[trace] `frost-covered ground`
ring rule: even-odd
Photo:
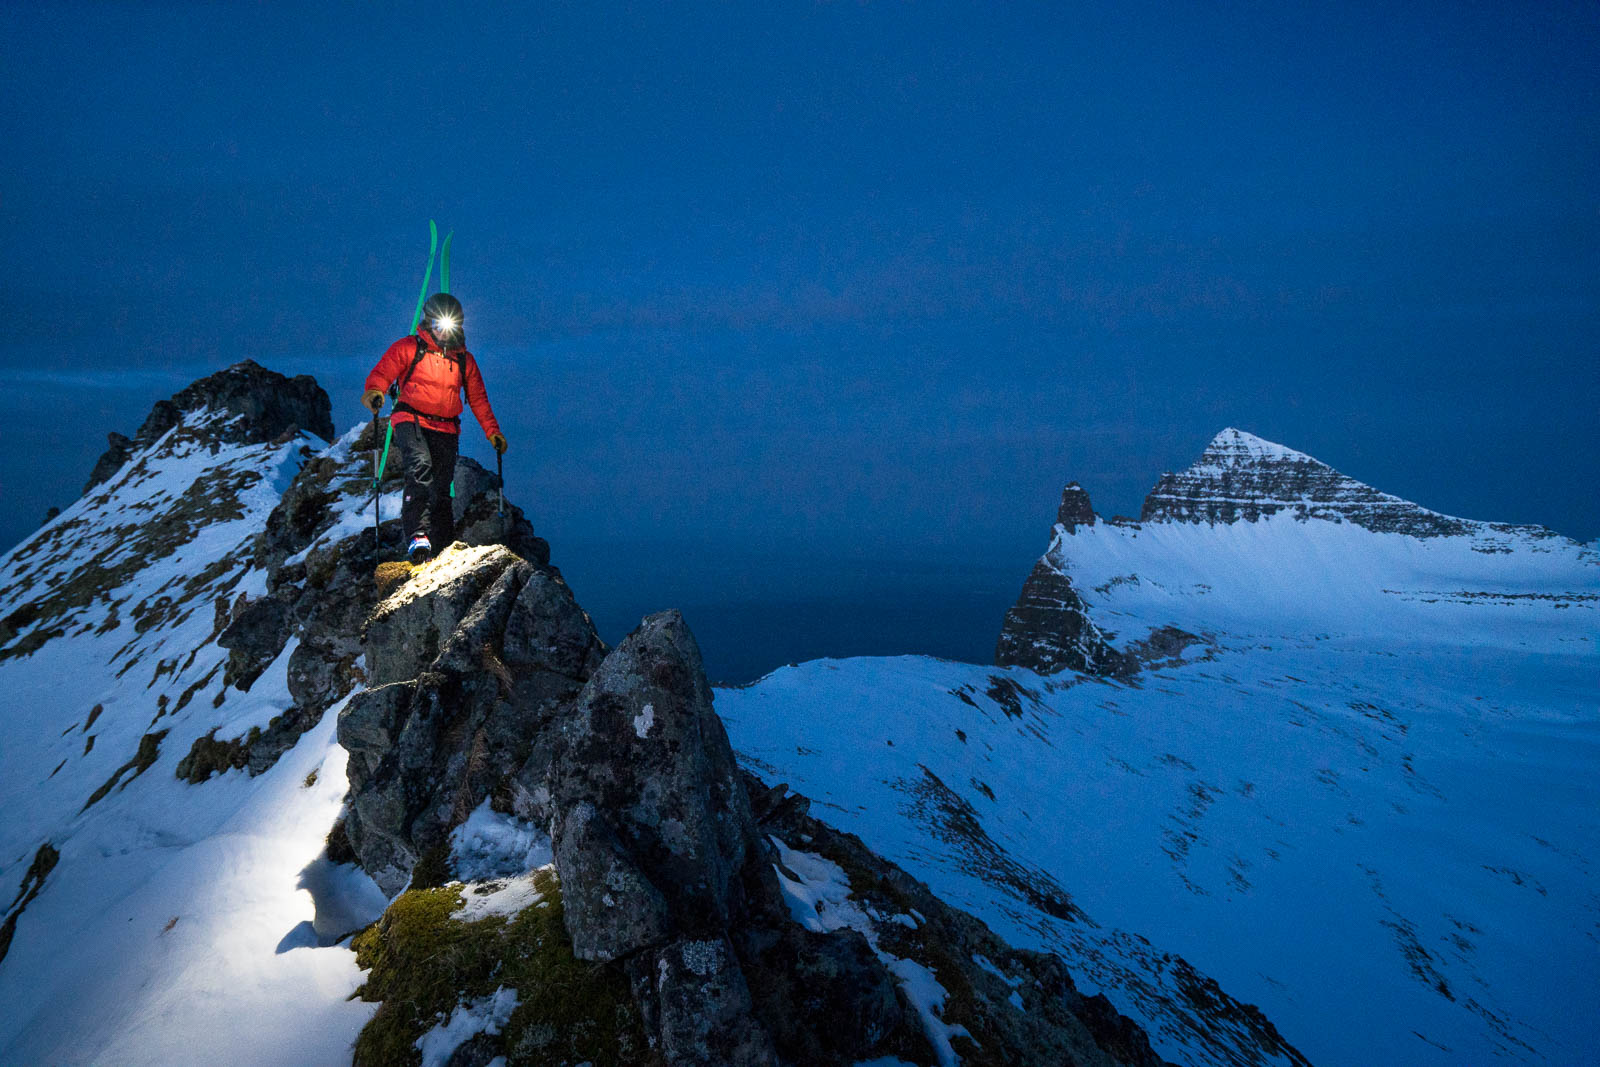
[[[808,662],[716,696],[736,748],[752,767],[813,797],[823,818],[852,832],[1017,944],[1059,950],[1078,979],[1148,1028],[1160,1052],[1179,1063],[1221,1062],[1175,1007],[1193,984],[1171,953],[1258,1007],[1315,1064],[1584,1063],[1600,1044],[1600,878],[1595,868],[1600,837],[1600,575],[1592,549],[1510,533],[1426,540],[1283,516],[1256,523],[1058,529],[1049,558],[1069,574],[1101,628],[1128,642],[1171,624],[1208,638],[1175,663],[1123,684],[1066,672],[1054,676],[911,657]]]

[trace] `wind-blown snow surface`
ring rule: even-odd
[[[22,617],[17,640],[0,653],[0,812],[0,901],[8,901],[43,842],[60,851],[59,862],[21,914],[0,973],[0,1064],[341,1063],[376,1005],[346,999],[361,981],[353,953],[336,939],[374,918],[386,902],[363,874],[318,859],[346,789],[345,754],[333,738],[337,706],[269,771],[254,779],[234,770],[195,786],[174,777],[174,766],[209,729],[229,739],[289,708],[286,668],[293,641],[245,694],[223,687],[218,603],[265,590],[265,575],[253,567],[251,543],[301,463],[326,445],[308,435],[277,444],[218,445],[206,429],[217,416],[190,411],[176,427],[22,545],[0,557],[0,618],[29,603],[46,605],[38,622]],[[155,761],[126,767],[143,748]]]
[[[734,744],[748,764],[814,798],[823,816],[928,882],[938,895],[981,916],[1013,943],[1060,951],[1078,980],[1148,1028],[1159,1052],[1180,1063],[1228,1063],[1227,1048],[1195,1027],[1178,955],[1239,999],[1256,1005],[1315,1064],[1585,1063],[1600,1045],[1600,883],[1595,866],[1600,835],[1600,574],[1592,548],[1483,527],[1468,536],[1423,539],[1281,514],[1254,523],[1058,526],[1048,560],[1069,575],[1101,629],[1131,643],[1168,624],[1205,637],[1183,659],[1121,683],[1069,672],[1053,675],[910,658],[810,662],[716,696]]]

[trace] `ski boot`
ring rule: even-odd
[[[432,549],[431,544],[427,536],[419,533],[412,538],[409,544],[407,552],[408,559],[412,565],[419,565],[428,561],[432,555]]]

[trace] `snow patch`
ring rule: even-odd
[[[933,1044],[941,1067],[958,1067],[960,1059],[953,1049],[950,1039],[960,1036],[977,1043],[963,1025],[945,1023],[941,1017],[948,994],[930,969],[912,960],[900,959],[880,953],[891,971],[900,981],[901,987],[921,1018],[926,1033]]]
[[[463,882],[476,882],[517,877],[553,862],[553,851],[549,836],[530,822],[494,811],[486,798],[450,835],[452,872]]]
[[[647,703],[638,716],[633,719],[633,725],[637,736],[641,739],[646,738],[654,722],[654,710],[653,705]]]
[[[862,933],[880,960],[887,966],[919,1013],[927,1036],[938,1054],[940,1067],[956,1067],[960,1062],[950,1043],[953,1036],[971,1037],[965,1026],[948,1024],[940,1017],[948,995],[929,969],[913,961],[900,958],[880,948],[875,929],[866,912],[850,898],[848,877],[839,865],[819,855],[791,849],[776,836],[768,836],[779,855],[780,864],[774,866],[793,920],[818,933],[849,927]],[[873,1063],[896,1063],[893,1058]]]
[[[422,1052],[422,1067],[444,1067],[459,1047],[480,1033],[497,1035],[507,1023],[519,1002],[517,990],[500,987],[493,993],[458,1005],[449,1018],[420,1037],[414,1046]]]
[[[474,922],[493,917],[511,917],[542,900],[543,896],[534,885],[535,871],[510,879],[462,884],[463,904],[450,915],[453,920]]]

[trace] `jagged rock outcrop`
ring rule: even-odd
[[[1022,665],[1045,675],[1067,670],[1110,676],[1127,676],[1137,667],[1128,658],[1111,647],[1090,617],[1088,607],[1068,577],[1052,566],[1046,559],[1039,560],[1028,577],[1016,603],[1006,613],[994,658],[999,666]]]
[[[1058,507],[1057,523],[1062,526],[1067,533],[1074,533],[1079,526],[1092,526],[1099,520],[1092,507],[1088,493],[1078,482],[1072,481],[1064,488],[1061,502]]]
[[[338,739],[349,750],[351,789],[345,833],[363,866],[391,896],[407,884],[419,860],[442,847],[449,832],[538,749],[548,752],[550,723],[561,706],[571,702],[605,654],[605,646],[559,575],[522,560],[502,547],[469,548],[454,547],[379,607],[367,630],[369,686],[353,697],[339,718]]]
[[[384,521],[382,546],[369,520],[349,531],[351,515],[365,521],[371,507],[371,476],[374,454],[382,448],[384,423],[381,419],[300,468],[253,544],[253,563],[267,572],[267,595],[233,599],[216,641],[230,652],[225,682],[245,692],[295,637],[298,641],[288,661],[288,685],[296,709],[258,736],[231,739],[201,738],[180,774],[193,779],[233,765],[258,774],[282,751],[281,733],[315,725],[323,711],[367,680],[358,665],[363,650],[362,631],[379,600],[372,574],[379,561],[397,554],[401,536],[394,508]],[[508,503],[499,515],[498,479],[465,456],[457,460],[454,508],[461,543],[473,546],[502,544],[541,567],[548,564],[549,549],[517,506]],[[384,484],[386,491],[397,488],[403,479],[392,454]]]
[[[290,378],[262,367],[250,360],[245,360],[193,383],[168,400],[158,401],[132,440],[120,433],[108,434],[108,450],[99,457],[83,490],[84,494],[113,477],[135,452],[149,446],[180,422],[184,414],[209,410],[225,415],[211,433],[218,443],[245,444],[270,441],[299,429],[331,442],[335,434],[328,396],[309,374]]]
[[[136,618],[143,633],[200,613],[210,618],[217,598],[250,566],[247,552],[235,545],[210,547],[212,557],[204,570],[139,594],[107,598],[107,591],[137,589],[136,577],[154,562],[191,552],[200,535],[244,516],[247,498],[269,468],[290,462],[292,454],[311,452],[295,434],[296,428],[332,434],[327,398],[309,377],[290,379],[246,361],[200,380],[154,406],[134,439],[111,435],[111,447],[92,473],[90,490],[70,511],[13,551],[9,580],[0,589],[0,604],[9,605],[0,619],[0,658],[27,654],[93,620],[92,626],[111,628],[123,617]],[[117,655],[137,660],[143,643],[136,639]]]
[[[433,914],[430,938],[458,939],[437,910],[455,890],[430,888],[450,878],[450,833],[487,800],[498,810],[548,829],[554,862],[539,892],[561,909],[561,954],[616,975],[629,996],[625,1008],[605,1007],[614,1048],[626,1047],[634,1027],[646,1037],[650,1053],[632,1062],[692,1065],[850,1064],[887,1055],[931,1066],[958,1030],[925,1026],[926,1004],[913,1002],[899,970],[939,950],[938,980],[984,985],[965,943],[930,948],[930,938],[892,954],[882,947],[910,917],[869,919],[872,908],[844,907],[826,923],[802,910],[780,881],[777,828],[758,825],[751,790],[769,817],[782,810],[795,847],[809,848],[819,830],[738,769],[691,633],[676,611],[651,616],[609,653],[560,577],[503,549],[456,545],[378,606],[365,632],[369,682],[341,712],[338,737],[351,754],[344,833],[363,867],[392,895],[411,885],[361,947],[375,968],[373,993],[399,988],[389,960],[412,957],[404,915]],[[1039,1012],[1024,1013],[1004,994],[995,999],[1016,1019],[986,1022],[993,1062],[1155,1063],[1148,1055],[1107,1055],[1079,1017],[1093,1015],[1057,964],[1040,964]],[[529,1046],[578,1048],[601,1023],[554,1022],[519,1007],[502,1035],[473,1039],[478,1059]],[[511,939],[498,952],[551,952],[550,936],[516,919],[498,936]],[[425,1012],[405,1024],[385,1009],[363,1049],[403,1044],[406,1025],[424,1026]],[[455,978],[430,978],[430,989],[457,981],[463,998],[489,996],[481,960]],[[546,1003],[538,989],[522,989],[524,1001]],[[979,924],[962,917],[974,945]],[[856,865],[871,864],[857,842]],[[935,908],[921,887],[918,903]]]
[[[177,412],[186,413],[208,408],[229,413],[231,418],[218,429],[221,440],[236,442],[270,440],[292,429],[304,430],[330,442],[335,436],[329,397],[309,374],[286,378],[247,359],[198,381],[176,394],[170,402]],[[147,422],[135,442],[151,439],[160,434]]]
[[[548,773],[556,862],[563,872],[585,871],[589,878],[567,878],[568,925],[579,958],[612,960],[675,937],[716,937],[751,909],[741,879],[748,860],[762,852],[724,730],[716,715],[692,635],[676,611],[649,617],[604,663],[562,723],[560,749]],[[621,909],[608,899],[611,883],[639,885],[635,908]]]
[[[108,448],[98,459],[81,493],[85,494],[106,481],[125,465],[133,450],[133,441],[122,433],[112,432],[107,435]]]
[[[1024,665],[1046,675],[1066,669],[1111,676],[1128,676],[1137,670],[1137,662],[1113,648],[1089,616],[1088,607],[1068,576],[1051,563],[1048,555],[1036,562],[1016,602],[1007,612],[997,644],[996,663],[1001,666]],[[1062,537],[1098,522],[1087,492],[1075,481],[1065,486],[1057,517],[1057,532],[1052,551]]]

